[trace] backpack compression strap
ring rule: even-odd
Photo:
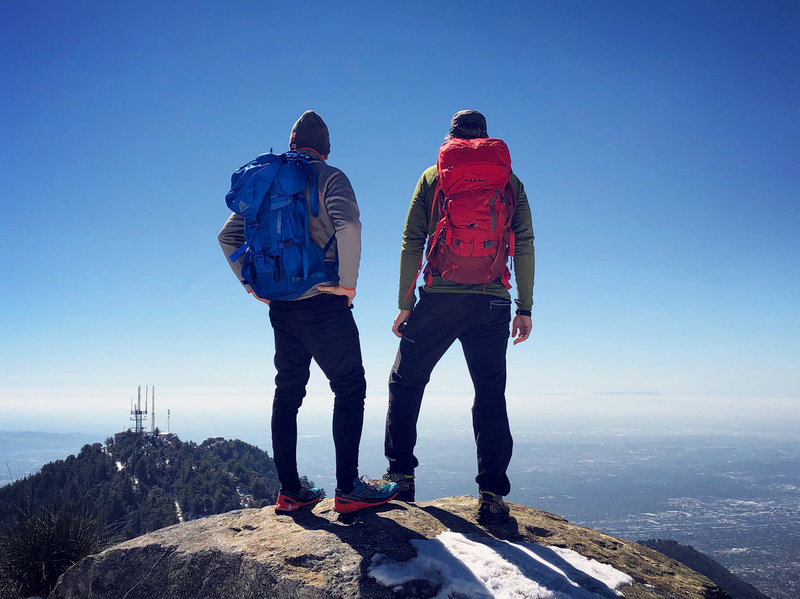
[[[316,171],[307,158],[298,152],[289,152],[292,158],[304,165],[308,172],[307,178],[309,182],[307,189],[309,196],[308,198],[311,209],[312,216],[316,218],[319,214],[319,195]],[[309,260],[308,255],[308,248],[311,241],[309,235],[309,228],[307,220],[307,216],[304,211],[306,222],[304,229],[304,239],[305,243],[302,254],[303,264],[303,280],[308,279]],[[303,200],[305,203],[305,192],[303,192]],[[331,242],[329,242],[327,248]]]
[[[268,192],[281,166],[285,161],[285,154],[267,164],[260,169],[253,168],[251,173],[247,173],[241,184],[236,186],[235,195],[230,200],[226,197],[229,207],[235,212],[243,216],[245,220],[245,225],[254,228],[258,226],[258,216]],[[253,244],[247,241],[230,255],[229,259],[233,262],[238,261],[248,248],[260,255],[263,248],[257,236],[253,236]],[[248,192],[253,196],[249,204],[240,197],[243,191]]]

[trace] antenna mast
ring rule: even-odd
[[[144,433],[143,420],[146,420],[147,416],[147,387],[145,394],[145,409],[141,410],[141,387],[139,384],[137,399],[135,407],[132,404],[131,412],[131,416],[130,420],[135,422],[135,433]]]

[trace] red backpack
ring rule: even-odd
[[[509,181],[511,161],[507,146],[502,140],[493,138],[450,139],[440,147],[437,165],[438,181],[431,213],[431,219],[437,206],[440,219],[428,243],[426,279],[429,285],[434,274],[440,275],[444,280],[468,284],[485,284],[498,278],[509,289],[510,274],[507,264],[509,256],[514,256],[514,235],[511,229],[511,222],[516,206],[516,194]]]

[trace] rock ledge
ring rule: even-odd
[[[64,574],[49,599],[245,599],[249,598],[304,599],[365,598],[422,599],[436,596],[440,587],[435,581],[419,580],[394,589],[381,586],[367,572],[376,553],[400,563],[417,555],[410,539],[431,539],[448,529],[475,538],[493,538],[567,548],[609,565],[631,576],[636,583],[620,588],[627,599],[681,598],[686,599],[723,599],[728,596],[707,579],[679,563],[641,545],[571,524],[562,518],[524,505],[510,504],[513,521],[503,526],[485,527],[475,523],[476,499],[468,495],[412,504],[396,502],[351,516],[341,516],[332,510],[332,499],[323,500],[314,510],[289,516],[275,514],[273,508],[238,510],[165,528],[120,544],[76,564]]]

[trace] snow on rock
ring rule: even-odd
[[[627,584],[634,584],[632,578],[609,565],[584,557],[572,550],[522,542],[516,543],[483,537],[478,539],[469,535],[446,531],[431,540],[410,540],[417,551],[417,556],[407,561],[397,562],[387,559],[384,555],[375,555],[367,573],[382,585],[400,590],[404,584],[414,580],[428,580],[442,586],[436,599],[458,597],[512,599],[588,599],[615,598],[622,595],[616,590]]]
[[[176,499],[174,503],[176,511],[176,516],[179,522],[181,523],[185,522],[185,519],[181,508],[179,503]]]

